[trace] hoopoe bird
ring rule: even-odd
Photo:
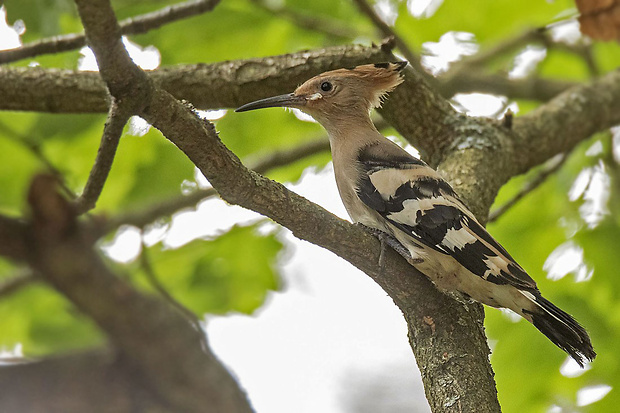
[[[370,110],[381,105],[383,98],[403,81],[401,73],[408,62],[392,62],[358,66],[354,68],[329,71],[309,79],[292,93],[251,102],[238,108],[237,112],[272,107],[296,108],[311,116],[325,128],[329,136],[336,182],[342,200],[352,220],[385,235],[391,244],[442,291],[457,292],[489,306],[510,309],[528,321],[583,367],[585,360],[592,361],[596,355],[587,332],[575,319],[542,296],[535,282],[499,243],[481,225],[439,173],[382,135],[370,120]]]

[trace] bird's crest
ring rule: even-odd
[[[376,108],[381,106],[385,97],[399,85],[404,81],[401,72],[407,65],[407,61],[400,61],[398,62],[389,62],[361,65],[350,70],[358,76],[368,80],[375,94],[371,100],[372,107]]]
[[[319,83],[324,80],[337,79],[342,82],[350,84],[348,86],[359,89],[356,94],[363,95],[369,102],[372,108],[380,107],[385,96],[403,82],[401,71],[407,66],[408,62],[403,61],[360,65],[352,68],[339,69],[322,73],[301,85],[296,94],[307,85],[311,85]]]
[[[361,65],[348,69],[339,69],[322,73],[301,84],[293,93],[262,99],[242,106],[236,111],[244,111],[270,107],[288,107],[297,108],[311,115],[325,126],[334,118],[352,118],[381,105],[383,98],[403,81],[401,72],[409,62],[403,61],[381,63]]]

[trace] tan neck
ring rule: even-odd
[[[379,133],[368,115],[351,116],[344,119],[335,119],[323,120],[321,123],[326,130],[329,137],[333,156],[343,152],[358,151],[360,147],[372,142],[385,138]]]

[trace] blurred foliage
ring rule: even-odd
[[[620,341],[620,281],[616,274],[620,261],[617,247],[620,243],[620,213],[617,208],[594,228],[588,228],[579,211],[582,200],[570,201],[568,193],[580,172],[599,163],[612,149],[604,144],[604,154],[589,157],[584,153],[597,141],[609,141],[609,136],[601,134],[577,147],[561,170],[519,202],[495,223],[488,226],[490,231],[531,274],[546,297],[569,312],[588,329],[598,355],[590,370],[577,377],[568,378],[559,373],[559,368],[567,357],[525,321],[513,323],[499,311],[487,308],[486,324],[489,337],[495,343],[491,360],[495,369],[498,389],[505,412],[530,411],[545,411],[550,405],[555,404],[571,411],[612,412],[620,401],[618,392],[613,390],[600,401],[589,406],[580,407],[576,406],[576,391],[583,387],[605,383],[615,388],[620,384],[618,375],[620,359],[615,349]],[[570,240],[584,250],[584,263],[594,272],[590,280],[577,282],[570,273],[556,281],[545,277],[543,266],[551,253],[560,245]],[[516,178],[501,190],[495,204],[500,205],[512,196],[525,181],[538,172],[534,169],[526,176]],[[610,191],[611,203],[620,201],[620,191]]]
[[[250,314],[264,302],[268,291],[278,289],[280,283],[275,268],[276,257],[283,247],[274,234],[265,236],[258,233],[254,224],[250,226],[236,226],[225,233],[211,240],[195,240],[180,248],[174,249],[167,248],[160,243],[149,248],[148,255],[157,277],[165,288],[173,294],[176,299],[198,314],[210,313],[215,314],[224,314],[232,311]],[[139,282],[151,288],[146,277]],[[137,272],[144,273],[143,268]]]
[[[195,240],[180,248],[174,249],[166,248],[160,243],[148,248],[148,258],[158,280],[179,302],[200,315],[207,313],[223,314],[230,312],[251,313],[263,303],[269,290],[276,290],[281,285],[274,265],[283,246],[274,234],[260,235],[255,225],[245,226],[236,226],[211,240]],[[20,342],[26,355],[37,355],[86,347],[101,342],[103,338],[89,319],[79,314],[75,308],[61,296],[42,283],[34,283],[5,298],[0,300],[0,348],[11,349]],[[124,265],[111,263],[118,273],[128,275],[137,287],[152,294],[159,294],[146,276],[139,259]],[[0,285],[15,276],[16,272],[5,260],[0,260]]]
[[[81,315],[69,302],[46,285],[39,283],[23,288],[0,301],[0,349],[13,349],[17,344],[21,344],[25,356],[39,355],[88,347],[94,344],[103,342],[103,338],[90,319]]]
[[[498,310],[488,309],[486,324],[493,347],[492,361],[504,412],[546,412],[554,404],[568,411],[613,412],[620,403],[620,356],[616,350],[620,341],[620,258],[618,247],[620,243],[620,166],[612,159],[609,135],[602,134],[576,148],[563,168],[506,213],[489,229],[534,277],[548,298],[571,313],[588,328],[599,356],[590,369],[577,377],[566,377],[558,370],[566,357],[526,322],[512,322]],[[166,248],[160,243],[148,248],[148,257],[159,280],[174,297],[197,313],[252,312],[264,302],[267,292],[280,287],[274,263],[282,246],[274,235],[261,235],[255,226],[235,227],[213,239],[192,241],[177,249]],[[259,5],[263,0],[223,0],[213,12],[176,22],[130,39],[143,47],[153,45],[160,51],[163,65],[218,61],[287,53],[345,43],[345,39],[298,27],[293,18],[268,11]],[[24,196],[34,173],[52,169],[60,171],[68,188],[78,194],[84,186],[97,151],[105,119],[104,115],[61,115],[26,113],[0,113],[0,213],[16,216],[27,213]],[[430,2],[439,8],[428,16],[414,17],[410,11],[419,1],[385,0],[380,3],[397,13],[395,29],[418,52],[429,42],[437,43],[447,32],[468,32],[482,51],[533,28],[551,24],[562,26],[575,12],[572,0],[525,0],[521,1],[449,0]],[[115,163],[96,210],[96,214],[116,214],[131,208],[132,212],[180,195],[183,184],[193,180],[194,169],[185,156],[153,129],[141,137],[127,132],[122,137]],[[94,326],[51,289],[39,283],[0,299],[0,348],[21,343],[26,354],[40,354],[88,346],[103,340]],[[271,110],[239,117],[230,111],[216,123],[223,141],[242,158],[257,158],[275,149],[285,149],[319,137],[322,130],[315,124],[300,121],[290,112]],[[5,0],[9,25],[22,18],[26,28],[21,41],[28,42],[55,35],[82,31],[72,0]],[[331,25],[351,28],[351,42],[381,41],[366,17],[360,14],[353,2],[326,0],[263,1],[269,7],[282,7],[297,16],[327,19]],[[588,227],[579,211],[584,200],[569,201],[568,192],[582,171],[602,163],[610,180],[609,212],[597,226]],[[555,281],[545,277],[543,266],[551,253],[568,240],[584,250],[584,262],[593,272],[592,280],[577,282],[569,275]],[[533,72],[550,78],[585,80],[592,75],[580,56],[554,47]],[[112,2],[120,20],[160,9],[172,1],[118,0]],[[601,73],[620,67],[620,46],[615,43],[592,43],[593,58]],[[297,180],[306,167],[326,165],[328,154],[319,154],[269,173],[280,181]],[[33,62],[45,67],[76,69],[79,50],[15,62],[22,67]],[[586,406],[577,406],[576,393],[582,387],[605,383],[614,388],[604,399]],[[128,264],[112,265],[140,288],[155,294],[138,259]],[[537,170],[508,182],[497,197],[498,206],[512,197]],[[521,48],[495,59],[486,70],[504,72],[510,71]],[[12,264],[0,259],[0,282],[7,281],[20,270]],[[586,152],[596,140],[603,143],[603,152],[588,156]],[[535,108],[538,102],[519,101],[520,114]]]

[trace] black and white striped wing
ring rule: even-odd
[[[358,184],[357,193],[361,201],[377,212],[396,228],[411,236],[413,241],[452,257],[471,272],[495,284],[509,284],[521,289],[529,290],[536,289],[536,284],[508,253],[477,221],[467,209],[447,182],[440,178],[434,170],[412,157],[408,164],[401,160],[397,165],[392,162],[382,164],[379,160],[360,162],[365,173]]]

